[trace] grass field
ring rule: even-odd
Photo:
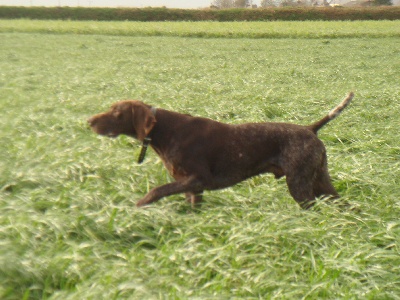
[[[310,34],[310,23],[251,23],[233,38],[227,27],[238,28],[236,23],[202,24],[211,32],[220,32],[217,38],[184,37],[190,23],[163,23],[169,31],[158,35],[134,32],[133,26],[151,27],[155,24],[110,23],[119,30],[109,35],[108,23],[40,22],[46,30],[33,30],[39,22],[2,20],[0,24],[0,127],[0,299],[400,299],[400,157],[399,22],[362,22],[366,27],[358,27],[356,22],[318,23],[319,32],[329,32],[337,25],[334,35]],[[356,95],[353,102],[340,117],[320,131],[320,137],[326,144],[333,183],[343,197],[358,210],[343,210],[320,202],[314,211],[302,211],[289,195],[284,179],[276,180],[270,175],[258,176],[228,189],[205,193],[206,202],[200,211],[194,213],[180,195],[169,197],[145,209],[136,209],[135,204],[150,188],[172,180],[151,150],[142,166],[135,163],[140,147],[138,142],[125,137],[113,140],[97,136],[87,128],[86,119],[119,99],[140,99],[156,106],[231,123],[273,121],[282,121],[307,124],[323,116],[352,89]],[[287,32],[279,38],[251,39],[252,28],[261,24],[268,30],[281,30]],[[380,34],[366,35],[356,33],[366,28]]]
[[[0,32],[50,33],[61,34],[92,34],[126,36],[162,36],[185,37],[220,38],[311,38],[315,39],[326,38],[369,38],[400,37],[400,20],[394,21],[352,21],[330,22],[319,21],[305,22],[191,22],[107,22],[85,21],[50,21],[28,20],[0,20]]]

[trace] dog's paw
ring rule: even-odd
[[[142,199],[136,203],[136,207],[139,207],[137,208],[145,206],[147,204],[144,200],[146,199]]]

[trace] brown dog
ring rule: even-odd
[[[339,196],[332,184],[328,173],[326,151],[324,145],[317,137],[318,130],[341,113],[355,95],[351,92],[343,101],[327,115],[319,121],[307,126],[283,123],[250,123],[238,125],[229,125],[205,118],[191,116],[161,109],[156,109],[139,101],[122,101],[114,104],[108,112],[96,115],[87,121],[96,133],[114,138],[122,133],[144,142],[140,160],[144,158],[145,150],[149,144],[161,158],[169,172],[174,177],[175,182],[154,188],[142,199],[138,202],[137,206],[147,205],[169,195],[180,193],[186,193],[187,200],[194,206],[202,201],[202,191],[207,190],[214,190],[228,187],[258,174],[269,172],[274,174],[277,179],[285,175],[290,193],[303,209],[309,209],[315,202],[316,197],[325,196],[335,198]]]

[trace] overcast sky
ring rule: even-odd
[[[169,8],[198,8],[209,7],[212,0],[0,0],[0,5],[28,6],[78,6],[107,7],[145,7],[150,6],[154,7],[165,6]],[[253,1],[254,4],[258,4],[257,1]]]

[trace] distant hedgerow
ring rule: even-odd
[[[328,7],[292,7],[249,9],[180,9],[154,8],[98,8],[76,7],[22,7],[0,6],[0,19],[20,19],[18,18],[49,20],[86,20],[109,21],[209,21],[273,21],[280,20],[293,21],[316,20],[395,20],[400,19],[400,7],[357,7],[353,8],[343,7],[336,8]]]

